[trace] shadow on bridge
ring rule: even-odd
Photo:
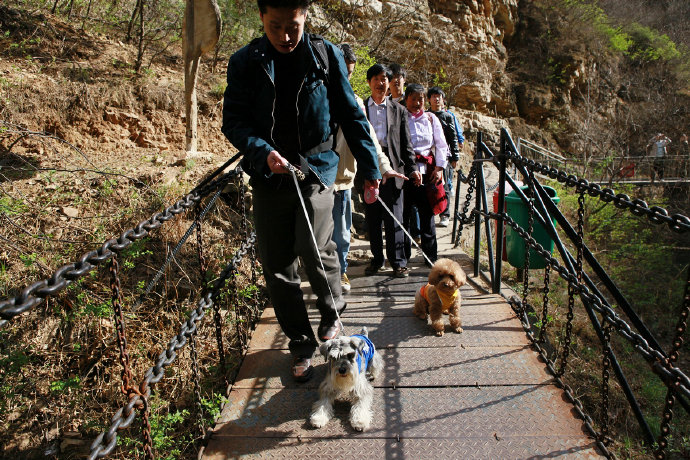
[[[572,454],[573,458],[598,457],[594,442],[582,430],[582,426],[529,345],[522,326],[504,299],[472,286],[486,284],[477,277],[462,288],[463,304],[461,311],[464,333],[449,332],[437,338],[429,325],[411,314],[415,291],[426,282],[428,271],[419,258],[414,261],[409,278],[401,280],[385,274],[365,278],[362,265],[348,269],[352,286],[343,320],[346,334],[356,333],[365,325],[385,364],[383,374],[375,381],[374,419],[370,429],[362,433],[355,432],[348,423],[349,403],[336,403],[334,418],[322,429],[312,429],[308,422],[311,406],[318,398],[317,386],[325,376],[326,366],[320,357],[316,358],[315,378],[304,384],[293,383],[290,374],[291,359],[285,339],[270,308],[266,309],[255,331],[246,357],[226,406],[201,458],[216,459],[243,457],[325,458],[358,456],[375,459],[426,458],[525,458],[538,453],[541,457]],[[440,254],[462,261],[467,271],[472,272],[468,257],[452,248],[449,232],[440,233]],[[303,286],[309,303],[315,300],[306,282]],[[318,323],[317,315],[312,318],[314,328]]]

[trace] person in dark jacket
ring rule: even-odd
[[[298,381],[307,381],[313,373],[311,359],[318,344],[309,321],[298,274],[298,256],[302,259],[304,268],[317,299],[316,304],[321,316],[317,333],[322,342],[334,338],[343,330],[337,315],[345,307],[340,284],[340,267],[332,237],[333,227],[332,212],[334,197],[333,187],[339,159],[333,148],[333,133],[336,123],[341,128],[368,186],[377,189],[380,176],[377,165],[376,152],[365,115],[358,106],[348,80],[342,53],[332,44],[321,37],[303,32],[310,0],[257,0],[265,35],[239,50],[230,58],[224,99],[222,132],[243,155],[242,168],[250,175],[253,203],[253,215],[259,253],[268,290],[278,321],[289,340],[289,348],[293,357],[293,378]],[[307,177],[296,186],[287,164],[302,171]],[[309,221],[305,217],[298,191],[302,195]],[[310,228],[314,231],[315,247]]]
[[[390,70],[382,64],[375,64],[367,70],[367,80],[372,93],[364,102],[368,119],[374,128],[379,144],[389,160],[393,170],[406,176],[416,183],[421,183],[421,176],[417,170],[408,127],[406,109],[386,95],[389,87]],[[384,265],[382,223],[385,227],[386,241],[386,254],[395,276],[401,278],[409,276],[404,244],[405,238],[403,230],[378,201],[365,206],[365,217],[369,231],[370,247],[374,257],[365,271],[366,275],[375,275]],[[403,190],[404,180],[397,178],[381,186],[380,197],[399,222],[403,222],[403,209],[404,201]]]
[[[453,178],[464,139],[462,132],[458,133],[456,130],[456,124],[454,115],[445,108],[445,102],[446,96],[444,91],[439,86],[434,86],[428,90],[427,95],[431,111],[438,118],[441,123],[449,150],[448,163],[444,171],[444,187],[449,198],[453,193]],[[445,227],[449,226],[450,210],[450,199],[449,205],[444,212],[440,213],[440,220],[438,226]]]

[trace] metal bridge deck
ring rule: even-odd
[[[518,320],[502,297],[484,293],[474,279],[463,287],[461,313],[464,333],[447,332],[443,337],[436,337],[430,326],[412,315],[413,294],[426,280],[428,271],[418,258],[413,260],[411,275],[406,279],[392,279],[390,271],[371,277],[363,276],[363,266],[348,268],[352,286],[343,320],[346,334],[358,333],[362,325],[368,328],[370,337],[385,361],[385,370],[375,382],[374,418],[370,429],[362,433],[355,432],[348,424],[349,403],[336,403],[336,416],[322,429],[312,429],[307,422],[311,406],[318,397],[317,387],[325,374],[325,362],[320,356],[314,358],[315,377],[306,384],[294,384],[290,375],[291,358],[272,309],[266,309],[257,328],[226,405],[200,458],[211,460],[235,458],[279,458],[454,459],[601,458],[593,440],[583,432],[583,425],[532,349]],[[450,247],[448,231],[439,228],[439,254],[460,260],[469,276],[472,272],[469,258]],[[311,322],[315,329],[319,319],[314,315]]]

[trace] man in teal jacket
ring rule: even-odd
[[[316,305],[321,315],[317,334],[323,341],[336,337],[342,329],[336,314],[345,307],[340,284],[340,268],[332,236],[333,183],[336,176],[339,157],[333,150],[333,136],[336,125],[341,128],[368,186],[378,187],[380,175],[366,117],[358,106],[348,80],[342,53],[331,43],[318,36],[303,33],[309,0],[257,0],[265,35],[241,49],[230,58],[224,100],[222,132],[243,155],[242,167],[250,176],[253,198],[253,214],[259,253],[270,297],[283,332],[287,335],[293,360],[293,377],[298,381],[308,381],[312,373],[311,359],[317,345],[308,317],[298,274],[298,255],[301,259],[317,300]],[[307,176],[299,185],[318,247],[317,253],[293,180],[286,167],[290,163]]]

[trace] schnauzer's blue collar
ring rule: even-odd
[[[368,337],[363,335],[356,334],[352,337],[357,337],[364,341],[365,344],[361,352],[357,354],[356,361],[357,361],[358,369],[360,373],[365,372],[368,367],[369,363],[375,352],[375,348],[374,345]]]

